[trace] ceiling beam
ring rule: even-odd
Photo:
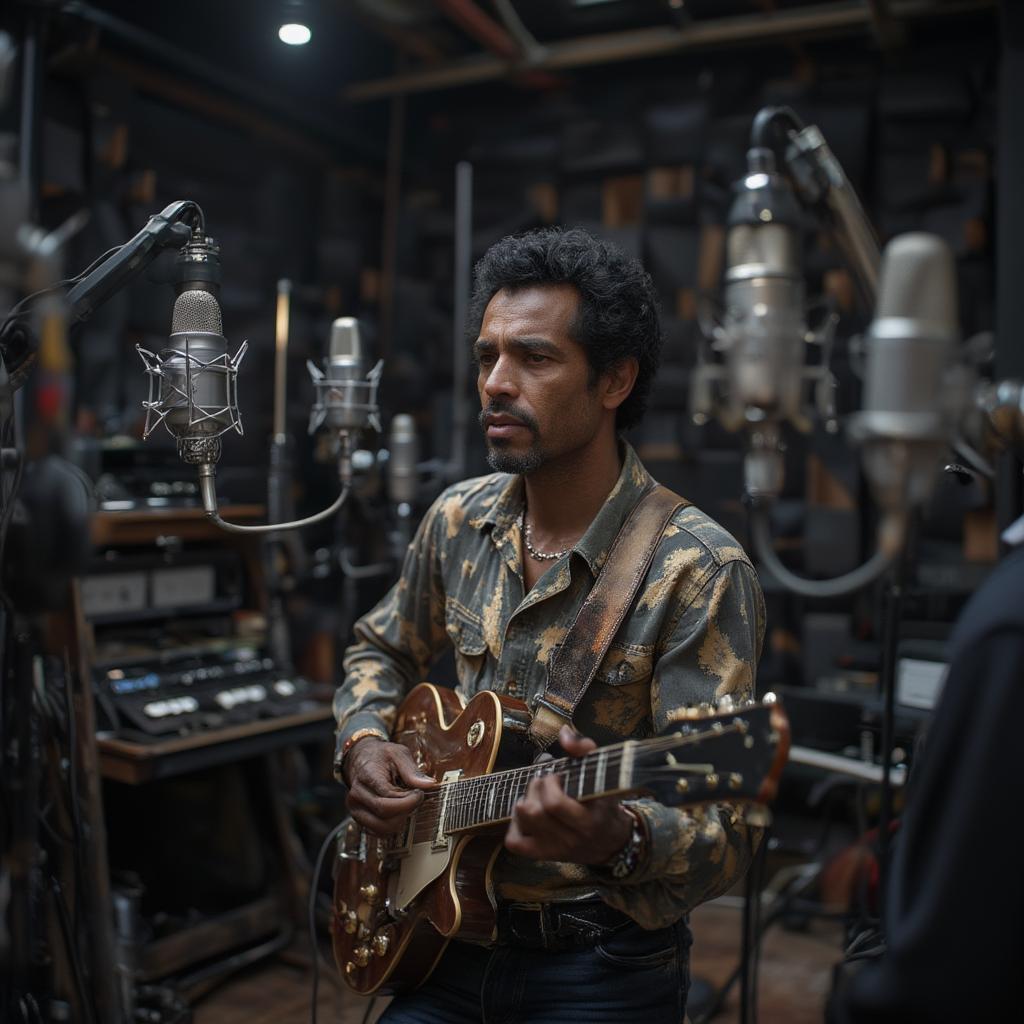
[[[379,99],[401,93],[423,92],[498,80],[529,70],[555,71],[674,54],[688,50],[788,38],[798,34],[862,32],[871,28],[873,14],[863,0],[844,0],[807,7],[783,9],[774,14],[757,14],[691,22],[680,29],[664,26],[582,37],[546,45],[539,60],[528,63],[489,56],[460,59],[435,69],[355,83],[342,91],[342,99],[355,102]],[[895,17],[906,18],[969,13],[994,7],[994,0],[966,0],[937,8],[928,0],[890,0],[889,7]]]
[[[500,59],[517,61],[524,55],[520,45],[502,25],[483,10],[472,0],[434,0],[435,5],[450,21]]]
[[[893,15],[891,3],[887,0],[864,0],[871,16],[872,28],[880,46],[884,49],[889,49],[901,45],[905,39],[905,33],[902,26]]]
[[[407,28],[375,15],[365,6],[360,3],[339,3],[346,15],[368,31],[382,37],[407,56],[415,58],[428,65],[439,65],[450,56],[444,47],[429,33],[419,28]]]

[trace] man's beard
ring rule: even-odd
[[[492,403],[487,409],[481,411],[479,417],[482,427],[487,415],[506,414],[519,420],[532,433],[532,440],[529,449],[522,453],[505,448],[508,443],[505,439],[493,441],[485,437],[488,464],[495,471],[523,475],[528,475],[542,466],[547,460],[547,456],[542,447],[538,436],[539,426],[533,417],[511,404]]]
[[[515,452],[495,447],[493,442],[489,442],[487,456],[488,464],[494,471],[522,475],[528,475],[541,467],[546,462],[546,457],[538,442],[534,442],[526,452]]]

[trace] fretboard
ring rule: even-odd
[[[632,784],[632,742],[598,750],[579,759],[563,758],[474,778],[459,780],[450,785],[443,805],[444,831],[450,833],[508,821],[517,800],[524,796],[531,781],[546,775],[558,775],[565,793],[580,801],[610,793],[629,790]]]

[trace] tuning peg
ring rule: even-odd
[[[773,692],[769,691],[763,696],[762,700],[762,704],[767,705],[772,705],[777,703],[777,695]]]
[[[700,714],[705,716],[712,714],[714,709],[710,703],[705,701],[700,703],[698,707]]]
[[[730,694],[724,694],[717,703],[717,707],[720,712],[728,712],[734,710],[734,700]]]

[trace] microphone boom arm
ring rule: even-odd
[[[149,265],[164,248],[180,248],[190,241],[194,230],[202,234],[205,230],[205,219],[201,209],[193,200],[179,200],[170,204],[161,212],[152,216],[144,227],[112,256],[101,264],[67,293],[67,301],[72,318],[79,322],[87,320],[95,310]]]

